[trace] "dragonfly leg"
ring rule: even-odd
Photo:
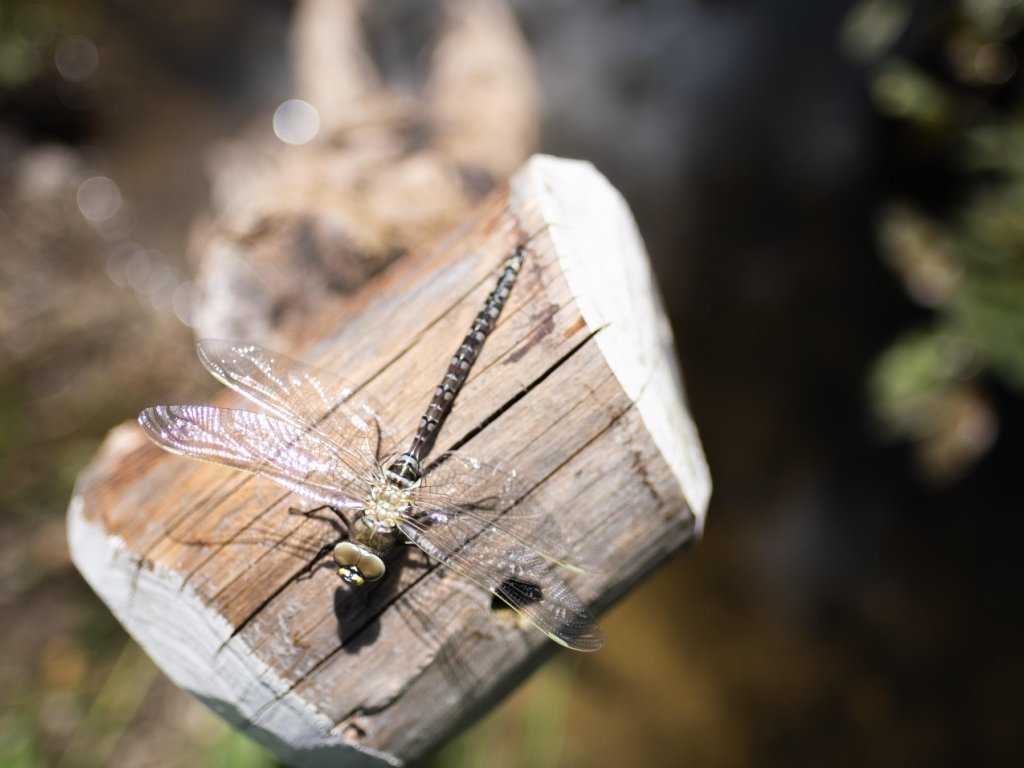
[[[375,414],[371,420],[374,434],[374,456],[378,463],[384,460],[382,443],[383,442],[382,435],[383,430],[382,429],[378,418]]]
[[[344,538],[352,528],[352,521],[345,515],[344,510],[325,504],[308,510],[304,510],[292,507],[288,510],[289,514],[295,514],[320,520],[325,520],[331,524],[339,534],[339,538],[323,545],[317,553],[299,574],[297,578],[301,580],[311,577],[316,569],[328,567],[334,570],[335,565],[328,555],[332,554],[335,548]],[[325,510],[329,510],[338,518],[330,517],[324,517],[319,514]],[[341,530],[340,520],[344,525],[345,531]]]
[[[323,546],[311,560],[299,573],[295,579],[301,581],[310,578],[316,569],[323,568],[327,568],[334,569],[334,564],[327,556],[331,553],[337,542],[333,542]]]
[[[351,529],[352,521],[347,517],[343,511],[329,505],[325,504],[308,510],[304,510],[293,507],[288,508],[288,513],[316,519],[326,519],[317,514],[327,509],[335,514],[345,525],[346,529]],[[337,525],[337,521],[332,518],[326,518],[328,522]]]

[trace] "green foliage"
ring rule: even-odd
[[[22,712],[13,709],[9,714],[0,717],[0,765],[10,768],[40,768],[47,763],[39,753],[37,745],[37,736],[32,720]]]
[[[543,768],[582,763],[567,745],[569,695],[579,660],[562,656],[549,663],[487,717],[445,746],[432,762],[433,768],[471,768],[484,765],[494,768],[525,766]]]
[[[1019,76],[1014,46],[1024,24],[1024,4],[1016,0],[966,0],[951,7],[921,11],[922,19],[909,12],[909,4],[892,0],[866,0],[849,16],[842,39],[848,52],[869,66],[872,101],[880,117],[898,125],[903,148],[915,153],[911,169],[947,177],[954,201],[915,199],[898,190],[900,201],[887,204],[880,213],[879,234],[883,254],[915,302],[934,311],[929,320],[894,341],[878,360],[869,380],[872,406],[890,435],[914,441],[925,474],[939,482],[955,479],[986,452],[996,437],[999,416],[985,390],[991,380],[1024,395],[1024,111],[1014,91]],[[900,48],[900,38],[914,24],[926,43],[911,51]]]
[[[58,29],[58,19],[51,9],[39,3],[20,2],[16,0],[0,3],[0,89],[12,90],[26,85],[52,67],[53,48]]]

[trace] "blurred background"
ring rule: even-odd
[[[715,487],[704,538],[602,617],[608,646],[595,655],[560,654],[493,712],[431,760],[434,766],[788,765],[1019,765],[1024,758],[1021,577],[1024,353],[1024,41],[1022,0],[604,0],[517,0],[509,5],[539,83],[539,147],[547,153],[589,159],[623,192],[635,213],[658,274]],[[273,765],[273,759],[170,684],[123,632],[69,563],[63,520],[74,480],[109,429],[151,403],[204,397],[213,390],[190,359],[196,265],[194,234],[214,206],[211,163],[222,143],[242,135],[297,141],[275,129],[275,110],[294,96],[293,3],[277,0],[153,4],[132,0],[0,1],[0,627],[0,766]],[[415,2],[381,2],[388,15],[374,30],[378,63],[387,62],[391,37],[416,45]],[[394,86],[416,91],[415,75]]]

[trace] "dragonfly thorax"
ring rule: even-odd
[[[403,515],[407,513],[414,503],[414,493],[418,483],[405,487],[396,484],[386,475],[372,480],[370,488],[369,498],[365,504],[361,520],[392,529],[396,528]]]
[[[398,512],[381,511],[371,503],[352,522],[349,536],[352,541],[379,555],[384,555],[392,548],[398,536]]]
[[[413,495],[418,485],[418,480],[410,482],[395,477],[390,469],[379,469],[371,481],[368,496],[363,509],[356,513],[349,530],[349,541],[338,544],[334,551],[334,558],[339,567],[339,574],[346,583],[360,586],[367,581],[374,581],[383,576],[385,567],[382,559],[394,545],[399,535],[398,524],[413,504]],[[399,460],[390,466],[398,465]]]

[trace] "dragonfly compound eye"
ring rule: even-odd
[[[339,568],[339,574],[345,582],[357,586],[361,586],[367,581],[371,582],[379,579],[385,574],[385,566],[383,561],[380,557],[364,548],[350,541],[338,543],[334,548],[333,557]]]
[[[379,557],[371,553],[364,553],[359,565],[364,577],[368,581],[375,581],[381,578],[385,572],[385,566],[383,560]]]

